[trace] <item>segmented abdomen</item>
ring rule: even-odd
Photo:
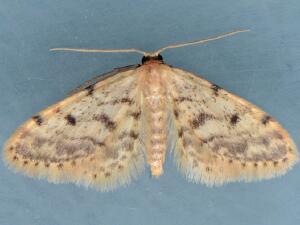
[[[148,131],[148,139],[146,144],[147,152],[147,160],[151,167],[151,172],[153,176],[160,176],[163,172],[163,164],[165,160],[165,156],[167,141],[167,118],[165,101],[164,96],[149,96],[147,103],[147,106],[149,110],[147,114],[147,118],[149,126]],[[149,104],[150,101],[153,104]]]
[[[152,70],[143,77],[142,82],[143,82],[142,89],[144,99],[143,104],[145,119],[146,119],[145,128],[147,133],[145,142],[146,146],[147,160],[151,168],[151,172],[153,176],[160,176],[163,172],[163,164],[165,160],[165,156],[167,144],[167,103],[165,86],[161,78],[161,74],[159,74],[156,70]]]

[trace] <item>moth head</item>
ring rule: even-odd
[[[163,63],[163,57],[159,54],[157,55],[144,55],[142,58],[142,64],[144,64],[151,61],[160,61],[158,62]]]

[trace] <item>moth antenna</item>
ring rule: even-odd
[[[151,54],[155,55],[159,55],[162,52],[168,49],[178,48],[187,46],[201,44],[212,41],[220,39],[227,37],[232,36],[239,33],[247,32],[251,31],[248,29],[244,29],[246,30],[239,30],[231,32],[216,36],[211,37],[206,39],[198,40],[190,42],[187,42],[178,44],[170,45],[162,48]]]
[[[65,51],[80,52],[97,53],[126,53],[135,52],[143,55],[147,55],[148,53],[138,49],[133,48],[127,49],[88,49],[70,48],[51,48],[53,49],[49,49],[49,51]]]
[[[90,49],[70,48],[53,48],[48,50],[51,51],[67,51],[78,52],[99,53],[129,53],[133,52],[141,54],[145,56],[151,56],[149,57],[157,56],[162,52],[168,49],[178,48],[193,45],[201,44],[212,41],[216,40],[235,35],[236,34],[251,31],[248,29],[244,30],[239,30],[212,37],[205,39],[188,42],[177,44],[166,46],[157,50],[158,51],[152,52],[147,52],[137,49],[133,48],[125,49]]]

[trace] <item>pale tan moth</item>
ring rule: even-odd
[[[9,138],[4,148],[4,158],[9,166],[32,177],[46,178],[51,182],[72,182],[93,187],[102,191],[111,190],[120,185],[127,184],[142,172],[146,161],[154,178],[162,175],[166,152],[173,152],[179,169],[190,181],[203,183],[209,186],[220,185],[227,182],[260,180],[283,174],[297,162],[298,156],[296,147],[289,135],[276,120],[256,106],[237,96],[189,72],[165,64],[160,53],[167,49],[208,42],[249,30],[240,30],[234,32],[198,41],[164,47],[155,52],[150,53],[135,49],[108,50],[86,49],[72,49],[60,48],[51,50],[60,50],[90,52],[137,52],[143,54],[142,64],[115,69],[111,72],[87,82],[74,91],[70,96],[40,112],[26,122]]]

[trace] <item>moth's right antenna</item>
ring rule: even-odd
[[[191,42],[187,42],[178,44],[170,45],[162,48],[151,54],[155,55],[159,55],[159,54],[167,49],[170,49],[183,47],[193,45],[201,44],[212,41],[224,38],[230,36],[232,36],[239,33],[245,32],[249,32],[251,30],[247,29],[245,30],[238,30],[233,32],[227,33],[217,36],[212,37],[205,39],[193,41]]]

